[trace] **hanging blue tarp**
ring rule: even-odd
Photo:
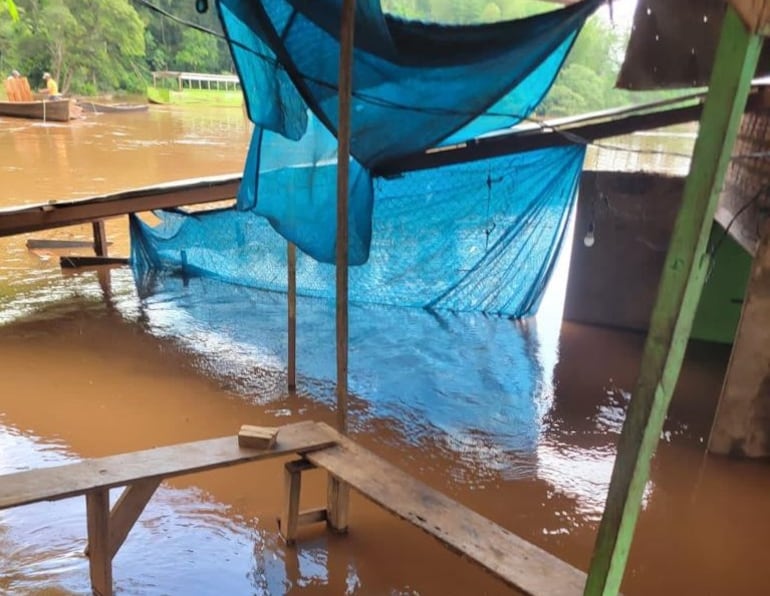
[[[374,191],[370,173],[379,163],[445,143],[460,141],[519,122],[535,108],[550,87],[584,21],[604,0],[584,0],[562,9],[514,21],[474,26],[451,26],[405,21],[382,13],[379,0],[357,0],[351,124],[350,264],[361,264],[368,259]],[[336,232],[334,183],[336,175],[337,86],[341,0],[217,0],[217,6],[243,86],[249,115],[256,127],[240,193],[238,208],[264,215],[279,233],[319,261],[333,263]]]
[[[473,163],[411,173],[397,179],[376,179],[371,253],[367,264],[349,269],[350,302],[496,313],[517,318],[535,314],[560,247],[576,192],[584,155],[582,145],[534,151]],[[131,226],[132,262],[140,275],[153,268],[190,276],[200,275],[269,290],[285,291],[287,286],[286,243],[260,215],[226,208],[208,213],[164,213],[160,225],[154,228],[133,217]],[[299,253],[297,263],[297,286],[299,295],[335,299],[335,268]]]

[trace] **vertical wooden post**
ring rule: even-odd
[[[110,547],[109,526],[110,509],[109,504],[109,489],[97,489],[86,493],[87,526],[88,538],[88,549],[90,576],[93,591],[96,596],[112,596],[113,592],[112,579],[112,556]]]
[[[741,315],[710,436],[708,448],[711,453],[741,457],[767,457],[770,453],[770,435],[767,422],[770,411],[770,375],[768,369],[768,355],[770,351],[770,221],[764,221],[759,244],[754,257]]]
[[[94,246],[94,251],[97,256],[108,256],[108,248],[104,220],[98,220],[93,222],[92,223]]]
[[[294,544],[297,536],[299,515],[302,467],[297,465],[293,460],[285,464],[284,469],[284,480],[285,494],[284,507],[281,518],[279,528],[280,533],[288,545]]]
[[[732,7],[728,5],[717,50],[707,97],[680,208],[669,247],[647,338],[639,374],[620,438],[610,486],[585,589],[587,596],[617,594],[621,584],[645,487],[649,477],[650,462],[658,442],[672,394],[677,380],[708,266],[707,243],[727,166],[761,47],[760,38],[748,31]]]
[[[292,243],[288,241],[287,246],[288,280],[287,279],[288,292],[287,296],[288,304],[288,361],[287,384],[289,392],[294,392],[296,389],[296,246]]]
[[[352,91],[352,64],[356,0],[343,0],[340,29],[340,49],[338,85],[339,108],[338,112],[337,199],[336,276],[336,339],[337,361],[337,428],[340,433],[347,434],[348,426],[348,266],[348,202],[349,180],[351,95]],[[334,531],[343,532],[347,529],[349,486],[329,474],[328,503],[328,524]]]

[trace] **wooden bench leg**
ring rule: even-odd
[[[112,568],[109,544],[109,489],[97,489],[86,493],[87,522],[89,546],[89,560],[90,576],[93,592],[97,596],[112,596],[113,592],[112,579]]]
[[[279,533],[288,546],[295,543],[299,526],[327,521],[327,510],[323,508],[300,511],[301,477],[302,472],[316,468],[314,464],[305,459],[286,462],[284,469],[284,476],[285,496],[284,507],[281,516],[278,520]]]
[[[346,533],[348,528],[348,517],[350,493],[350,486],[335,476],[330,473],[328,478],[327,493],[327,525],[334,533]]]
[[[88,532],[88,544],[85,552],[89,556],[92,587],[95,594],[102,596],[112,595],[112,560],[125,540],[129,532],[144,509],[162,480],[152,478],[139,481],[127,486],[112,509],[109,508],[109,490],[101,489],[86,493]]]

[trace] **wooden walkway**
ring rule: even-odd
[[[178,181],[103,195],[68,201],[53,201],[0,209],[0,237],[53,228],[98,221],[107,218],[128,214],[175,207],[233,199],[236,195],[242,178],[241,174],[224,175]]]
[[[279,427],[276,444],[270,449],[240,448],[237,435],[174,445],[0,476],[0,510],[43,501],[51,501],[83,495],[86,499],[89,567],[94,593],[103,596],[113,595],[112,560],[162,480],[171,477],[298,453],[303,459],[287,462],[287,505],[284,509],[282,536],[287,527],[295,534],[298,525],[332,520],[333,512],[329,509],[302,513],[298,511],[300,473],[315,467],[326,469],[334,483],[342,482],[381,507],[425,531],[453,550],[479,565],[525,595],[582,595],[586,575],[561,560],[436,491],[343,436],[327,425],[310,421]],[[109,489],[126,486],[115,506],[110,508]]]

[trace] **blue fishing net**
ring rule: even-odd
[[[378,0],[358,0],[352,75],[351,147],[348,222],[351,301],[357,302],[493,313],[521,317],[535,313],[559,248],[577,188],[584,152],[582,147],[550,149],[413,172],[387,179],[377,176],[377,168],[404,161],[408,155],[445,144],[466,141],[490,131],[515,124],[532,111],[550,87],[584,21],[603,1],[586,0],[537,16],[489,25],[453,26],[406,21],[383,14]],[[160,268],[273,290],[286,289],[286,239],[301,249],[298,259],[298,292],[302,295],[333,298],[336,218],[339,29],[341,0],[217,0],[217,7],[244,89],[249,115],[255,126],[235,209],[192,215],[168,213],[156,229],[132,219],[133,259],[136,269]]]
[[[550,87],[584,21],[604,0],[583,0],[564,8],[527,18],[485,25],[455,26],[407,21],[382,13],[379,0],[357,0],[352,79],[350,219],[350,264],[361,264],[368,259],[374,192],[371,175],[380,165],[429,148],[474,138],[483,133],[516,124],[536,107]],[[239,208],[265,215],[278,232],[319,261],[334,263],[336,230],[334,190],[338,117],[338,67],[341,0],[218,0],[216,4],[244,90],[248,112],[256,127],[239,197]]]
[[[371,251],[367,263],[349,269],[350,300],[355,303],[371,303],[463,311],[479,311],[519,317],[535,314],[559,250],[576,193],[584,155],[582,145],[533,151],[476,162],[409,173],[394,179],[376,178]],[[162,222],[154,227],[133,216],[131,221],[132,261],[140,276],[151,269],[189,276],[201,275],[268,290],[285,291],[287,287],[287,243],[264,218],[250,211],[224,209],[187,214],[180,211],[158,213]],[[334,267],[297,252],[297,292],[302,295],[333,299],[335,291]]]

